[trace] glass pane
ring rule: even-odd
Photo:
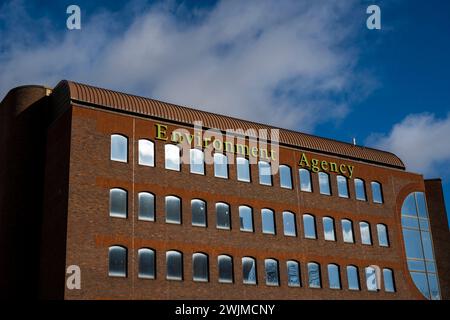
[[[412,192],[405,200],[402,207],[402,215],[408,215],[417,216],[416,204],[415,200],[414,195]]]
[[[139,269],[138,276],[139,278],[150,279],[154,279],[155,277],[155,255],[153,250],[144,248],[145,249],[139,249],[138,252]]]
[[[379,246],[386,247],[390,246],[389,245],[388,239],[387,230],[386,226],[382,224],[377,224],[377,230]]]
[[[413,217],[402,216],[402,225],[403,227],[412,228],[419,228],[418,219]]]
[[[349,198],[348,189],[348,185],[347,178],[339,175],[340,176],[337,176],[338,191],[339,197],[348,198]]]
[[[428,279],[430,288],[431,298],[433,300],[439,300],[441,299],[440,295],[439,288],[438,280],[436,274],[428,274]]]
[[[376,203],[383,203],[383,198],[382,193],[381,184],[377,182],[372,182],[371,184],[372,190],[373,202]]]
[[[308,283],[310,288],[320,288],[321,286],[320,273],[320,269],[318,264],[314,263],[308,263],[307,268],[308,266]]]
[[[311,176],[309,171],[305,169],[299,169],[300,185],[301,191],[312,192]]]
[[[328,241],[334,241],[336,240],[335,236],[334,225],[334,221],[332,218],[328,217],[324,217],[323,220],[324,235],[324,239]]]
[[[369,224],[365,222],[361,222],[360,224],[360,228],[361,238],[362,244],[368,245],[372,245],[371,240],[370,228]]]
[[[283,212],[283,216],[284,234],[286,236],[296,236],[296,229],[295,216],[293,213],[289,212]]]
[[[262,220],[262,229],[263,233],[268,234],[275,234],[275,229],[274,214],[272,210],[267,209],[263,209],[261,210]]]
[[[126,277],[127,275],[127,249],[119,246],[113,246],[109,248],[109,276],[116,277]]]
[[[423,192],[416,192],[417,205],[418,213],[419,217],[426,218],[428,218],[427,210],[426,205],[425,197]]]
[[[111,150],[110,159],[114,161],[125,162],[127,162],[128,158],[128,140],[126,137],[119,135],[113,134],[115,135],[111,135]]]
[[[200,174],[204,174],[204,154],[201,150],[197,149],[191,149],[190,152],[190,171],[191,173]]]
[[[427,273],[428,272],[433,272],[433,273],[437,272],[436,269],[435,263],[433,262],[426,262]]]
[[[348,266],[347,268],[347,272],[348,286],[349,290],[360,290],[359,281],[358,269],[356,267],[352,266]]]
[[[166,279],[171,280],[182,280],[183,269],[182,264],[182,255],[180,252],[174,251],[170,251],[166,252],[166,264],[167,270]]]
[[[331,195],[331,192],[329,179],[329,175],[323,172],[319,172],[318,174],[319,180],[319,185],[320,193],[324,195]]]
[[[393,274],[392,270],[388,269],[383,269],[383,275],[385,291],[388,292],[395,292],[395,288]]]
[[[371,267],[367,267],[365,270],[366,276],[366,283],[368,291],[377,291],[378,289],[377,281],[376,270],[375,269]]]
[[[224,283],[233,283],[233,269],[232,258],[228,256],[222,255],[218,257],[218,266],[219,278],[219,282]]]
[[[366,197],[365,190],[364,181],[363,181],[360,179],[355,179],[354,181],[355,185],[355,189],[356,197],[357,200],[366,201]]]
[[[193,271],[193,280],[195,281],[206,282],[209,280],[208,263],[208,257],[206,254],[200,253],[194,253],[192,257]]]
[[[139,147],[138,145],[139,153],[139,157],[138,161],[139,165],[150,166],[154,167],[154,143],[151,141],[142,139],[138,141]]]
[[[180,199],[174,196],[168,196],[165,198],[166,218],[166,222],[168,223],[181,224],[181,203]]]
[[[420,229],[423,230],[428,231],[429,229],[429,224],[428,219],[418,219],[420,224]]]
[[[253,223],[252,210],[250,207],[244,206],[240,206],[239,208],[240,226],[240,230],[243,231],[249,232],[253,232]]]
[[[315,223],[315,219],[313,216],[305,214],[304,216],[303,214],[303,220],[304,228],[305,238],[314,239],[316,239],[316,232]]]
[[[429,232],[422,231],[424,232],[421,232],[422,237],[422,241],[425,259],[426,260],[434,260],[433,249],[431,237]]]
[[[333,264],[329,264],[328,267],[328,274],[329,284],[329,288],[334,289],[341,289],[340,280],[339,268],[338,266]]]
[[[127,193],[125,190],[119,189],[111,189],[110,192],[110,216],[113,217],[126,218],[127,216]]]
[[[269,163],[263,161],[259,161],[258,163],[259,177],[259,183],[263,185],[267,185],[271,186],[272,184],[271,168]]]
[[[280,185],[283,189],[284,188],[292,189],[292,182],[291,173],[291,169],[289,166],[281,165],[279,168],[280,181]]]
[[[219,153],[215,153],[214,156],[214,171],[215,177],[223,178],[227,179],[228,177],[228,165],[227,156]]]
[[[416,286],[423,295],[428,299],[430,299],[430,295],[429,291],[427,278],[425,273],[421,273],[411,272],[411,276]]]
[[[343,238],[344,242],[349,243],[354,243],[353,232],[352,226],[352,222],[349,220],[344,220],[346,219],[342,220],[342,226]]]
[[[154,195],[150,193],[144,192],[142,192],[138,194],[139,207],[138,212],[138,219],[141,220],[150,221],[154,221],[154,210],[155,206],[154,199]]]
[[[299,264],[295,261],[287,261],[287,268],[288,282],[288,286],[293,287],[300,287],[301,285],[299,268]]]
[[[254,259],[252,258],[247,257],[243,257],[242,259],[243,277],[243,283],[246,284],[255,284],[257,283],[256,270],[256,263]]]
[[[266,259],[265,262],[266,282],[267,285],[276,286],[280,285],[279,284],[278,269],[278,263],[276,260],[270,259]]]
[[[245,158],[239,157],[236,158],[237,166],[237,178],[239,181],[250,182],[250,171],[249,160]]]
[[[192,225],[206,227],[206,204],[204,201],[197,199],[193,199],[192,201],[191,199],[192,217]]]
[[[230,214],[230,210],[228,205],[224,203],[217,203],[216,206],[216,220],[217,218],[216,224],[217,222],[216,227],[220,229],[230,229],[231,227]]]
[[[171,170],[180,171],[180,150],[178,146],[169,144],[165,146],[165,168]]]
[[[406,254],[408,258],[423,259],[423,254],[421,240],[419,231],[406,229],[403,229],[403,235],[406,248]]]
[[[425,264],[423,260],[409,260],[408,258],[408,269],[411,271],[421,271],[425,272],[426,271],[425,266]]]

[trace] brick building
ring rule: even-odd
[[[449,230],[440,180],[424,180],[420,174],[407,172],[401,160],[391,153],[277,128],[72,82],[63,80],[53,89],[37,86],[17,87],[8,93],[0,104],[0,285],[2,298],[23,297],[69,299],[449,299]],[[256,135],[265,130],[271,133],[267,145]],[[71,286],[71,274],[80,275],[80,288]],[[228,129],[242,129],[247,133],[229,133]]]

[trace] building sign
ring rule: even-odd
[[[320,171],[327,172],[332,172],[339,173],[351,179],[353,176],[354,166],[346,164],[339,164],[335,162],[330,162],[325,160],[321,160],[313,158],[308,158],[306,154],[302,152],[301,158],[298,164],[299,166],[307,169],[311,171],[316,173]]]

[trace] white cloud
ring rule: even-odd
[[[19,0],[5,4],[15,9],[3,8],[9,12],[5,31],[0,36],[5,40],[0,51],[0,95],[4,95],[9,88],[26,83],[40,83],[52,86],[59,80],[65,78],[216,112],[310,132],[316,124],[343,118],[349,112],[356,87],[363,95],[370,91],[371,84],[364,75],[359,75],[355,69],[358,54],[351,43],[360,26],[355,26],[354,11],[355,1],[280,1],[271,0],[239,1],[220,1],[211,9],[191,12],[190,20],[176,15],[183,7],[165,3],[154,5],[139,11],[137,2],[131,4],[126,11],[119,13],[105,12],[83,16],[81,31],[57,31],[45,20],[32,21]],[[118,22],[124,20],[120,14],[132,16],[131,23]],[[42,36],[33,41],[33,36],[39,26]],[[16,30],[20,30],[21,37],[10,37]],[[14,13],[21,16],[14,19]]]
[[[450,113],[444,118],[437,118],[434,114],[426,113],[420,114],[412,114],[408,116],[401,122],[393,126],[391,132],[386,135],[375,134],[369,137],[367,144],[385,150],[392,151],[404,161],[409,171],[417,172],[423,174],[428,178],[436,177],[438,175],[442,175],[446,176],[450,174]]]

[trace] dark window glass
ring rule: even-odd
[[[146,192],[142,192],[138,194],[139,209],[138,207],[138,219],[141,220],[150,221],[154,221],[155,211],[155,206],[154,195],[150,193]]]
[[[265,259],[265,271],[266,285],[273,286],[278,286],[279,284],[278,265],[278,261],[273,259]]]
[[[232,257],[225,255],[220,255],[218,258],[218,264],[219,282],[222,283],[233,283],[233,264]]]
[[[216,223],[217,221],[216,227],[220,229],[231,229],[231,225],[230,210],[229,205],[225,203],[216,203]]]
[[[200,253],[194,253],[192,256],[193,276],[193,280],[195,281],[202,282],[206,282],[209,280],[208,263],[208,257],[206,254]]]
[[[181,199],[177,197],[173,196],[166,196],[165,200],[166,218],[166,223],[179,224],[181,224]]]
[[[192,225],[197,226],[205,227],[207,226],[206,213],[206,203],[203,201],[199,199],[193,199],[192,201],[191,199],[192,219]]]
[[[127,191],[126,191],[122,189],[115,188],[110,190],[110,216],[113,217],[123,218],[127,218],[127,209],[128,205],[127,196]]]
[[[139,278],[148,279],[154,279],[155,277],[155,253],[152,249],[144,248],[143,248],[138,250],[138,259],[139,267],[138,276]]]
[[[183,280],[183,264],[182,253],[181,253],[177,251],[167,251],[166,254],[166,268],[167,266],[166,275],[166,279],[171,280]]]
[[[250,257],[243,257],[242,260],[243,279],[243,283],[246,284],[257,284],[256,265],[256,260]]]
[[[125,247],[117,246],[112,246],[110,247],[109,248],[109,276],[114,277],[126,277],[127,275],[127,250]]]

